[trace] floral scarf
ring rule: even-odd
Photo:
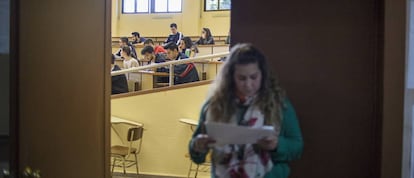
[[[264,177],[266,173],[272,169],[273,165],[268,151],[262,150],[254,144],[249,144],[237,145],[231,144],[229,145],[216,145],[213,147],[212,160],[213,164],[212,164],[214,172],[211,172],[215,175],[212,177],[229,178],[255,178]],[[255,128],[260,128],[264,126],[264,114],[259,109],[259,108],[253,105],[255,97],[251,97],[242,102],[237,98],[238,107],[243,107],[247,108],[245,113],[237,112],[232,116],[229,124],[245,126]],[[206,118],[207,122],[212,121],[211,115],[207,108]],[[236,109],[239,111],[243,109]]]

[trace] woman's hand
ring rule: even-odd
[[[260,148],[264,150],[268,150],[268,151],[276,149],[278,143],[278,139],[277,136],[269,136],[271,137],[267,137],[259,140],[256,144],[259,145]]]
[[[194,138],[193,143],[193,148],[196,152],[203,153],[207,152],[208,150],[208,144],[215,143],[215,140],[209,137],[208,135],[204,134],[199,134]]]

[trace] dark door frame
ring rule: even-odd
[[[20,18],[20,4],[21,0],[10,0],[10,101],[9,99],[10,107],[10,119],[9,126],[10,134],[9,138],[10,148],[10,164],[9,168],[11,176],[17,178],[21,177],[21,172],[23,169],[23,165],[19,164],[20,157],[19,156],[19,139],[22,135],[19,134],[19,93],[19,43],[20,39],[19,34],[20,24],[19,26]],[[104,155],[105,159],[103,164],[108,168],[105,172],[105,178],[110,178],[111,176],[109,167],[110,163],[110,159],[109,155],[110,151],[110,118],[111,76],[110,77],[111,55],[111,0],[105,0],[105,11],[104,18],[105,24],[104,37],[104,47],[106,52],[104,61],[105,69],[105,78],[104,85],[105,95],[103,97],[105,102],[104,107],[104,134],[105,142]]]

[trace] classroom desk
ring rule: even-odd
[[[191,130],[194,131],[194,129],[197,125],[198,127],[198,121],[191,119],[185,118],[181,118],[180,117],[179,122],[189,125]]]
[[[129,81],[134,81],[131,83],[129,83],[129,92],[131,92],[141,90],[150,90],[159,87],[157,82],[157,78],[160,77],[169,77],[169,73],[163,72],[158,72],[142,70],[143,71],[132,72],[128,74],[129,76]],[[214,80],[217,75],[223,63],[224,62],[218,61],[214,61],[204,60],[206,61],[194,62],[194,63],[196,67],[199,77],[200,80]],[[116,59],[115,62],[118,66],[122,68],[123,66],[123,61],[119,59]],[[134,82],[139,82],[139,86],[136,90]]]
[[[143,126],[143,124],[141,123],[136,122],[123,119],[115,116],[111,116],[111,124],[119,124],[121,123],[128,124],[136,126]]]
[[[128,142],[127,137],[128,133],[128,129],[132,127],[143,127],[143,124],[141,123],[136,122],[120,118],[115,116],[111,116],[111,127],[116,135],[117,135],[118,139],[121,141],[122,145],[126,145]],[[116,145],[118,143],[111,143],[112,145]]]

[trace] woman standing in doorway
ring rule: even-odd
[[[203,163],[208,152],[212,150],[212,177],[237,178],[269,177],[280,178],[287,178],[289,174],[289,162],[300,158],[303,148],[303,142],[300,127],[294,109],[292,105],[286,96],[284,91],[279,85],[277,80],[270,76],[267,63],[263,54],[257,49],[249,44],[239,44],[233,47],[227,60],[224,64],[214,83],[210,94],[205,104],[202,109],[199,124],[189,144],[189,149],[192,160],[198,164]],[[207,146],[215,142],[206,131],[205,122],[215,122],[248,127],[259,128],[266,126],[273,126],[275,133],[273,136],[264,138],[255,143],[249,144],[240,144],[216,145],[211,147]]]

